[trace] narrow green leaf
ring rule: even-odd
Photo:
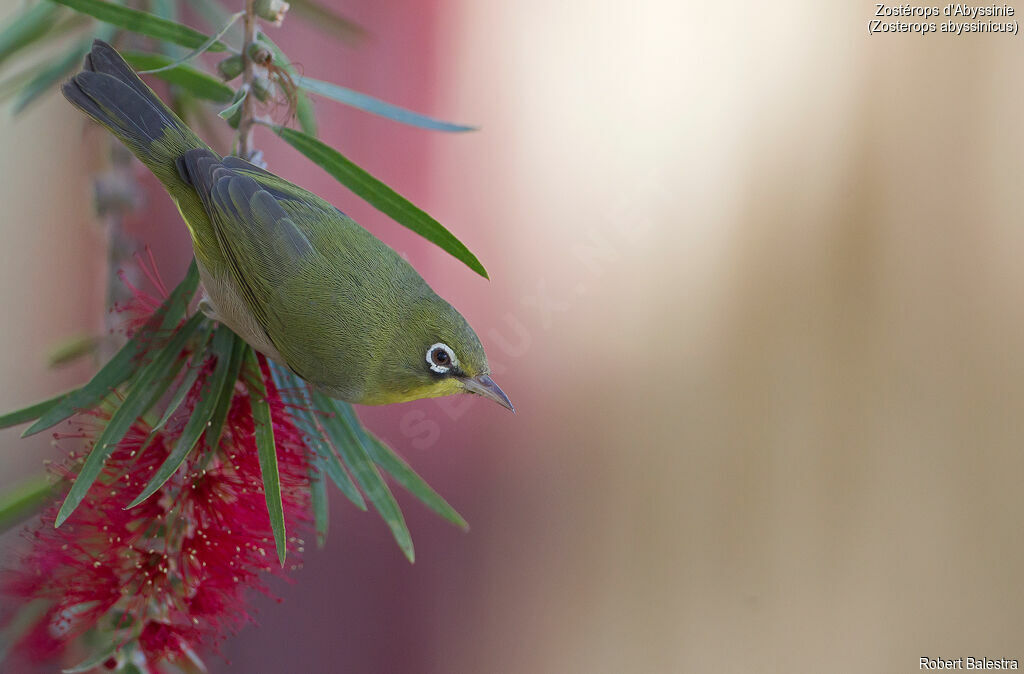
[[[228,107],[218,112],[218,116],[226,120],[232,128],[237,128],[240,122],[241,110],[249,92],[248,88],[244,88],[237,91],[234,95],[232,104]]]
[[[75,391],[69,391],[57,395],[48,399],[2,415],[0,415],[0,428],[6,428],[37,419],[44,414],[55,407]]]
[[[325,414],[322,422],[332,443],[341,454],[352,471],[357,482],[389,527],[397,543],[411,563],[415,558],[413,545],[409,531],[398,505],[376,467],[351,427],[345,422],[340,409],[341,405],[318,391],[313,391],[314,406]]]
[[[306,133],[313,137],[318,136],[318,124],[312,100],[300,89],[296,89],[294,93],[294,105],[295,115],[301,129]]]
[[[170,57],[158,54],[139,52],[120,52],[126,61],[134,68],[141,71],[146,71],[154,69],[153,74],[157,77],[182,88],[198,98],[219,103],[227,103],[231,101],[234,95],[234,90],[214,76],[188,65],[179,65],[165,70],[159,68],[173,63]]]
[[[408,464],[383,442],[371,434],[367,433],[368,443],[364,445],[370,457],[384,470],[392,475],[394,479],[428,507],[453,524],[465,530],[469,528],[468,524],[463,517],[420,477]],[[349,408],[350,415],[354,423],[359,423]]]
[[[177,7],[174,0],[150,0],[148,4],[151,12],[161,18],[172,21],[176,21],[178,16]]]
[[[154,332],[167,332],[177,325],[198,284],[198,272],[194,260],[185,277],[142,328],[89,382],[60,401],[41,416],[38,421],[23,433],[23,438],[47,429],[59,423],[79,411],[92,408],[110,394],[112,390],[127,380],[139,368],[135,358],[148,348],[147,342]]]
[[[39,475],[22,482],[0,494],[0,532],[5,531],[18,522],[23,520],[52,499],[55,492],[55,485],[48,475]]]
[[[365,29],[353,21],[337,14],[332,10],[312,0],[292,0],[290,4],[290,14],[295,15],[319,29],[332,34],[343,41],[351,43],[357,43],[368,37]]]
[[[313,137],[317,136],[318,130],[315,112],[312,102],[305,92],[297,88],[294,92],[294,110],[301,129],[307,134]],[[265,33],[260,33],[257,39],[264,43],[272,53],[274,64],[284,69],[294,83],[299,77],[298,73],[287,57],[273,41]]]
[[[225,24],[229,17],[229,13],[220,3],[215,0],[188,0],[188,4],[192,6],[196,13],[210,29],[214,29]],[[235,42],[240,43],[241,39],[240,30],[238,30],[238,38]],[[240,28],[236,23],[234,28]]]
[[[161,488],[168,479],[178,470],[209,426],[211,420],[221,400],[223,390],[231,375],[235,340],[234,334],[222,325],[217,330],[214,335],[211,351],[217,358],[217,362],[212,373],[204,384],[195,407],[190,417],[173,448],[139,495],[125,509],[130,509],[140,504]],[[230,382],[232,392],[237,374],[237,369]],[[189,392],[183,382],[179,391]],[[166,418],[157,424],[154,430],[165,422]],[[192,369],[197,373],[202,369],[197,366]]]
[[[271,367],[272,376],[284,401],[290,406],[289,411],[295,425],[303,434],[307,444],[312,446],[316,453],[320,468],[327,474],[346,497],[361,510],[365,511],[367,507],[362,495],[351,479],[330,443],[324,438],[324,434],[312,411],[313,405],[305,382],[283,367],[272,362]]]
[[[71,488],[57,515],[55,526],[58,527],[66,521],[85,497],[102,470],[104,463],[135,421],[151,407],[170,384],[177,372],[169,373],[170,368],[179,360],[181,351],[204,318],[202,314],[196,312],[174,335],[149,363],[140,370],[134,379],[124,400],[104,427],[78,473],[73,480]]]
[[[100,0],[52,0],[52,1],[117,27],[188,48],[198,48],[208,40],[209,36],[187,26],[161,18],[156,15]],[[209,47],[209,51],[223,51],[228,48],[223,42],[216,41]]]
[[[176,389],[174,394],[165,409],[164,413],[151,430],[150,437],[145,444],[149,443],[153,436],[163,428],[188,395],[202,371],[202,361],[212,328],[212,324],[207,324],[203,333],[197,341],[196,347],[191,360],[188,371]]]
[[[149,433],[139,449],[140,453],[146,450],[159,434],[162,429],[181,405],[191,390],[202,370],[201,361],[204,357],[206,346],[214,325],[208,321],[203,321],[204,328],[195,346],[188,371],[176,388],[161,417],[152,427]],[[178,365],[176,369],[180,369],[183,362]]]
[[[329,526],[329,510],[328,495],[322,470],[316,466],[320,459],[311,450],[307,453],[310,459],[310,489],[315,528],[318,548],[323,548],[326,543]]]
[[[319,450],[323,469],[343,494],[358,508],[363,511],[367,511],[367,506],[363,497],[349,475],[334,449],[330,444],[326,443]],[[315,428],[323,441],[323,431],[319,431],[319,426],[311,413],[309,421]]]
[[[150,70],[145,70],[139,74],[154,74],[177,67],[207,51],[226,34],[235,22],[245,14],[244,12],[238,12],[230,17],[228,22],[214,35],[201,45],[192,51],[178,59],[168,64],[160,66]]]
[[[266,389],[255,351],[248,349],[246,357],[246,381],[249,391],[250,402],[254,423],[254,433],[263,480],[265,496],[279,561],[283,567],[286,556],[286,532],[276,451],[270,408],[266,398]]]
[[[488,278],[487,271],[465,245],[433,218],[377,179],[332,148],[303,132],[277,125],[268,125],[283,139],[363,199],[404,226],[437,245],[464,263],[483,277]]]
[[[52,90],[58,81],[68,75],[87,53],[89,41],[82,42],[62,56],[49,63],[47,67],[36,74],[23,88],[12,109],[13,114],[17,114],[25,109],[42,95]]]
[[[176,4],[176,0],[149,0],[148,4],[148,10],[153,14],[163,19],[174,22],[178,22],[178,13]],[[174,44],[160,41],[159,46],[160,51],[168,56],[175,57],[181,53],[182,48]],[[137,5],[132,6],[137,9],[144,9],[144,7]]]
[[[228,368],[221,389],[216,395],[217,401],[204,438],[207,455],[204,466],[217,450],[227,417],[234,399],[238,378],[249,346],[226,326],[221,325],[217,332],[223,330],[231,341],[231,355],[228,361]]]
[[[299,77],[296,81],[297,85],[317,95],[325,97],[355,108],[405,124],[431,130],[450,132],[462,132],[478,130],[476,127],[447,122],[409,110],[373,97],[335,84],[306,77]]]
[[[41,70],[36,73],[29,82],[24,85],[12,108],[12,114],[18,114],[44,94],[53,90],[58,82],[69,74],[81,62],[88,50],[92,38],[79,42],[71,49],[50,62]]]
[[[88,50],[92,38],[76,42],[68,51],[56,57],[33,66],[3,82],[2,87],[2,99],[18,93],[18,97],[12,107],[12,114],[18,114],[42,96],[56,89],[57,83],[72,72],[77,67]],[[51,38],[78,27],[74,21],[63,21],[51,29]],[[95,37],[106,40],[111,39],[116,31],[113,26],[101,25],[92,33]],[[87,16],[75,15],[81,19],[88,21]]]
[[[59,9],[51,3],[42,2],[23,9],[13,20],[6,24],[0,32],[0,65],[8,58],[35,41],[45,34],[55,23]]]

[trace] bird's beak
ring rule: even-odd
[[[515,409],[508,397],[489,375],[482,375],[475,377],[470,377],[460,378],[467,392],[477,394],[492,400],[515,413]]]

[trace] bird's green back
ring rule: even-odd
[[[380,404],[468,391],[482,394],[511,409],[511,403],[490,378],[486,356],[474,331],[453,307],[435,294],[414,269],[386,245],[319,197],[240,158],[218,156],[145,85],[110,45],[96,41],[82,70],[61,87],[68,100],[117,136],[164,184],[188,225],[207,296],[203,304],[210,315],[227,324],[254,347],[279,360],[309,382],[336,397],[352,402]]]

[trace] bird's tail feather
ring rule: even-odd
[[[74,105],[114,134],[174,192],[180,179],[174,162],[189,149],[208,148],[182,121],[136,74],[118,53],[109,44],[97,39],[85,60],[83,70],[74,76],[62,86],[63,95]]]

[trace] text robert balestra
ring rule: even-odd
[[[1019,670],[1019,663],[1017,659],[976,657],[946,658],[936,657],[920,657],[919,669],[924,670]]]

